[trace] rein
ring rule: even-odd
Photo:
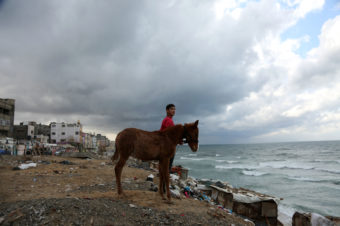
[[[196,139],[192,138],[192,137],[188,132],[185,126],[184,127],[184,131],[183,138],[184,138],[186,139],[182,142],[185,143],[197,143],[199,142],[198,139]]]

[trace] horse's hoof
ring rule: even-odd
[[[171,200],[167,200],[167,202],[165,203],[172,205],[175,203]]]
[[[124,193],[122,192],[117,195],[121,198],[126,198],[128,196]]]

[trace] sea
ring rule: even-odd
[[[187,145],[182,145],[177,147],[174,165],[180,165],[189,169],[189,176],[199,179],[205,179],[218,180],[230,183],[234,187],[240,187],[247,188],[262,193],[284,199],[279,204],[279,209],[287,215],[292,215],[296,211],[317,213],[323,215],[328,215],[340,217],[340,141],[318,141],[312,142],[269,143],[263,144],[236,144],[214,145],[200,145],[198,152],[192,152]]]

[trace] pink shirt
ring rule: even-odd
[[[163,119],[162,124],[160,130],[161,131],[169,127],[174,126],[174,123],[171,117],[167,116]]]

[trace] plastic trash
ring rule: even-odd
[[[29,163],[27,164],[22,164],[18,167],[21,169],[27,169],[32,167],[36,167],[37,165],[37,163]]]
[[[152,181],[153,183],[154,176],[155,175],[151,174],[147,177],[146,181]]]

